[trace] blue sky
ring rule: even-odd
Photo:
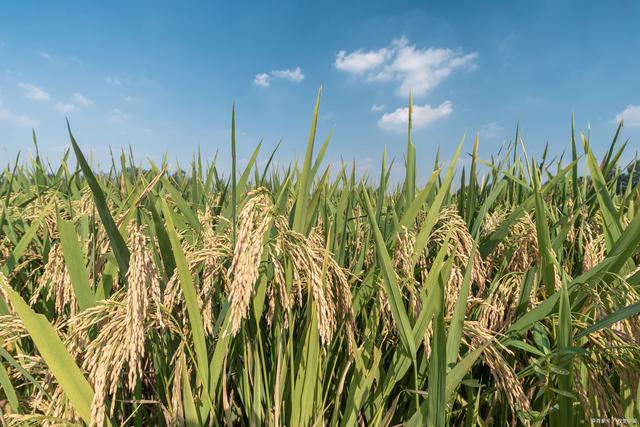
[[[400,161],[406,142],[406,108],[409,89],[415,94],[414,139],[420,161],[430,168],[438,145],[444,157],[451,154],[463,133],[480,134],[480,155],[489,156],[512,134],[519,120],[528,151],[539,154],[547,141],[555,154],[568,149],[570,114],[575,113],[577,127],[586,131],[590,125],[593,146],[602,153],[613,135],[616,119],[625,116],[624,136],[631,139],[630,146],[634,152],[640,139],[640,2],[625,0],[613,3],[597,1],[465,2],[349,2],[278,2],[117,2],[6,2],[0,15],[0,159],[4,165],[20,150],[28,155],[32,150],[31,127],[37,130],[41,152],[52,160],[58,159],[68,144],[64,119],[67,115],[78,140],[86,150],[92,150],[95,163],[108,164],[109,145],[115,150],[130,144],[138,158],[159,160],[167,150],[171,159],[186,163],[199,146],[208,157],[219,151],[223,168],[228,163],[231,105],[236,102],[239,158],[246,159],[259,141],[264,140],[263,159],[282,140],[278,158],[283,163],[304,153],[316,89],[324,85],[318,132],[320,140],[334,131],[327,158],[332,161],[356,159],[361,168],[376,167],[384,147]]]

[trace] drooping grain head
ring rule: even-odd
[[[55,244],[51,249],[49,253],[49,259],[39,280],[38,285],[31,296],[29,304],[33,305],[39,300],[42,292],[46,290],[46,294],[49,298],[53,298],[55,310],[58,315],[64,317],[68,308],[71,315],[75,314],[78,310],[78,306],[74,291],[71,283],[71,279],[63,256],[60,244]]]
[[[602,223],[601,216],[597,216],[595,225],[591,225],[586,220],[583,225],[584,242],[583,271],[585,272],[590,270],[593,268],[605,258],[606,252],[606,246],[601,221]]]
[[[253,294],[255,283],[258,278],[260,264],[264,246],[264,236],[270,225],[273,217],[273,205],[267,192],[263,189],[258,189],[248,194],[247,201],[238,216],[238,226],[237,239],[233,254],[233,260],[227,274],[229,282],[229,296],[231,315],[230,332],[233,336],[239,331],[242,320],[247,317],[251,295]]]
[[[152,260],[147,251],[146,238],[141,228],[133,222],[128,227],[130,253],[130,266],[127,273],[127,280],[128,284],[126,301],[127,337],[125,344],[128,350],[128,356],[129,372],[128,383],[130,390],[134,389],[138,378],[142,375],[142,356],[144,352],[145,340],[145,325],[149,304],[149,293],[159,309],[160,303],[160,290],[159,279]],[[156,310],[158,321],[162,324],[161,309]]]

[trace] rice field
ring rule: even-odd
[[[171,173],[167,163],[141,165],[130,155],[114,156],[109,170],[91,170],[81,141],[76,142],[69,128],[71,148],[60,163],[52,165],[39,158],[12,162],[0,173],[0,408],[3,425],[179,426],[224,425],[323,426],[408,426],[593,425],[601,420],[640,419],[640,251],[640,189],[634,166],[620,164],[628,142],[619,140],[620,125],[607,152],[599,159],[591,150],[588,137],[568,126],[566,156],[554,159],[529,157],[519,135],[489,159],[478,158],[478,140],[461,141],[452,159],[438,159],[426,182],[419,181],[410,121],[404,160],[404,179],[399,183],[390,181],[391,161],[381,152],[380,176],[357,177],[354,165],[340,165],[337,175],[322,161],[330,140],[315,142],[320,96],[318,92],[304,161],[283,169],[272,166],[273,153],[264,169],[257,166],[258,147],[246,167],[237,169],[235,158],[235,117],[232,121],[233,170],[230,176],[197,155],[188,170]]]

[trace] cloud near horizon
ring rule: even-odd
[[[49,94],[42,88],[31,83],[18,83],[18,87],[24,91],[24,97],[32,101],[41,102],[49,102],[50,98]]]
[[[7,122],[22,127],[29,127],[33,128],[39,125],[39,120],[33,117],[27,115],[19,114],[15,113],[8,108],[4,106],[1,97],[0,100],[0,122]]]
[[[58,112],[62,113],[67,114],[92,105],[93,101],[80,93],[76,92],[72,94],[70,102],[56,102],[55,108]]]
[[[336,55],[334,66],[338,69],[370,83],[377,82],[397,82],[396,94],[402,96],[408,96],[410,92],[417,97],[422,96],[437,86],[455,70],[472,70],[478,67],[475,62],[478,56],[476,52],[466,54],[446,48],[419,48],[404,37],[393,40],[389,46],[375,50],[367,51],[360,49],[350,52],[341,49]]]
[[[628,105],[621,113],[617,114],[613,122],[618,123],[621,121],[624,121],[624,125],[628,127],[640,127],[640,105]]]
[[[427,104],[423,105],[414,105],[412,111],[412,129],[421,129],[438,120],[443,119],[451,115],[453,111],[452,102],[446,101],[435,107]],[[378,120],[378,126],[383,130],[402,133],[407,131],[408,121],[408,107],[401,107],[390,113],[386,113]]]

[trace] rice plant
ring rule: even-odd
[[[438,160],[426,183],[417,182],[416,152],[409,122],[404,179],[396,185],[390,178],[391,164],[383,153],[379,179],[356,176],[355,166],[341,165],[336,175],[322,162],[329,140],[316,145],[316,125],[320,101],[318,93],[304,162],[281,169],[257,166],[258,147],[244,170],[235,172],[235,114],[232,119],[233,174],[226,176],[211,162],[195,156],[189,171],[171,172],[166,160],[142,169],[131,155],[114,156],[109,171],[92,170],[70,128],[71,149],[54,167],[38,156],[26,163],[16,159],[0,174],[0,408],[3,425],[132,425],[416,426],[589,425],[596,419],[640,419],[640,267],[640,190],[634,165],[619,164],[628,143],[618,141],[621,123],[606,155],[597,160],[588,138],[571,128],[570,160],[528,157],[518,134],[488,161],[478,158],[478,141],[462,142],[443,167]],[[459,158],[468,156],[467,167],[458,168]]]

